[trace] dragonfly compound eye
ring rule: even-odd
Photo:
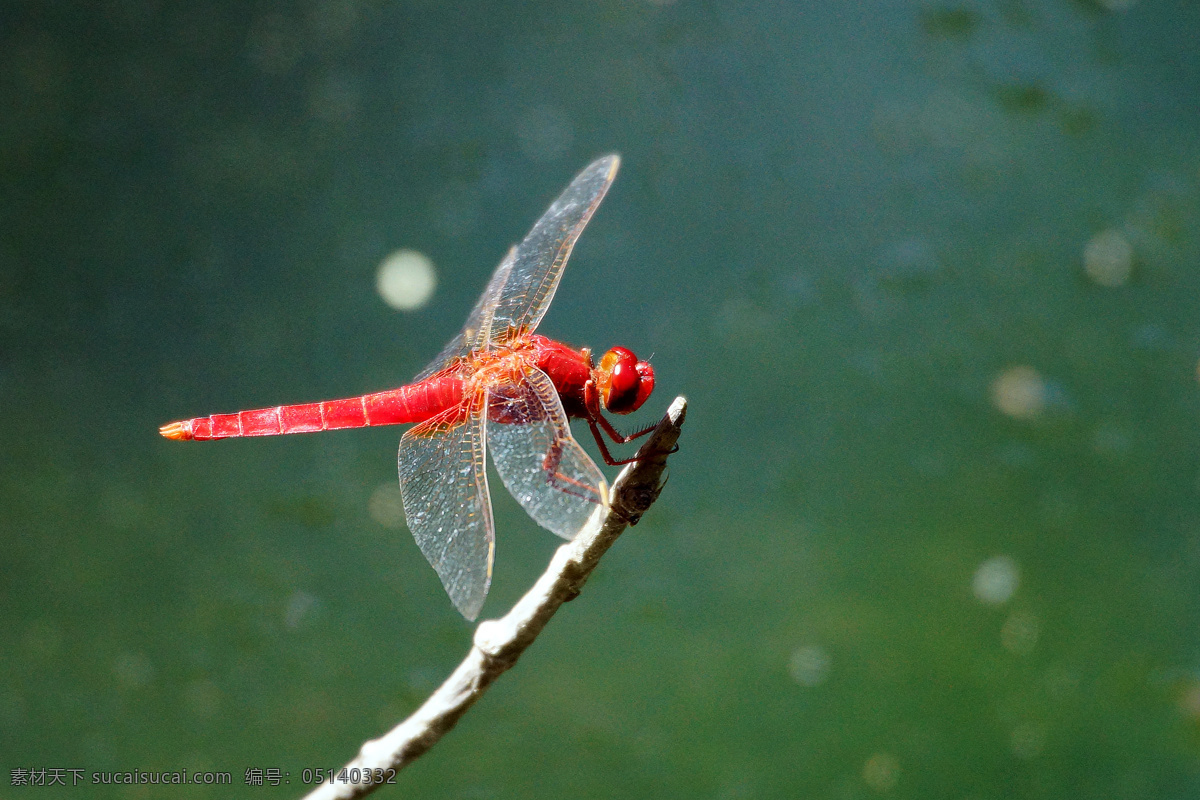
[[[603,355],[599,368],[601,374],[600,389],[605,408],[612,413],[625,414],[634,411],[642,405],[652,392],[654,385],[653,370],[649,363],[638,360],[632,352],[623,347],[614,347]]]

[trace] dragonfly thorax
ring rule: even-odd
[[[532,344],[527,340],[496,345],[491,349],[473,354],[463,365],[463,377],[468,383],[484,387],[500,384],[519,382],[528,367],[534,365],[536,357]]]

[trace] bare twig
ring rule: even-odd
[[[686,398],[677,397],[649,439],[638,451],[639,459],[626,467],[614,483],[608,508],[600,507],[574,540],[559,547],[546,571],[503,619],[482,621],[475,631],[473,647],[453,674],[411,716],[382,737],[363,743],[358,755],[345,766],[346,775],[361,774],[361,783],[337,780],[318,786],[304,800],[346,800],[365,796],[384,784],[373,782],[378,770],[399,770],[420,756],[448,732],[500,674],[510,668],[546,625],[561,604],[576,597],[600,558],[629,524],[634,524],[657,498],[667,457],[673,451],[686,413]]]

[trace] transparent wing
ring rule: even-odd
[[[619,157],[614,154],[599,159],[584,169],[552,204],[519,245],[512,248],[496,270],[468,318],[464,328],[414,380],[420,381],[440,371],[469,352],[506,337],[511,329],[535,330],[545,314],[559,283],[563,269],[576,241],[611,185],[619,165]]]
[[[494,526],[485,468],[485,444],[487,392],[479,392],[466,404],[447,411],[410,429],[401,438],[398,461],[404,510],[407,522],[420,549],[437,573],[456,608],[470,621],[477,617],[489,590],[494,554]]]
[[[495,386],[490,390],[487,433],[492,460],[506,488],[534,520],[557,535],[570,540],[576,535],[599,504],[607,501],[607,487],[603,474],[571,434],[562,404],[550,378],[540,370],[529,368],[523,381]]]
[[[619,157],[614,154],[598,159],[583,170],[553,203],[518,246],[510,274],[495,308],[490,339],[496,341],[505,337],[509,328],[523,328],[527,333],[535,330],[545,313],[556,291],[563,269],[575,243],[611,185],[619,165]]]
[[[490,332],[491,312],[498,305],[500,293],[508,281],[516,256],[517,247],[513,246],[508,252],[497,268],[469,316],[461,332],[454,337],[428,366],[414,378],[414,382],[421,381],[440,371],[475,348],[479,343],[481,338],[480,334]]]

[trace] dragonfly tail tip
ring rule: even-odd
[[[159,432],[163,437],[174,440],[188,440],[193,438],[189,422],[183,421],[179,421],[163,425],[159,428]]]

